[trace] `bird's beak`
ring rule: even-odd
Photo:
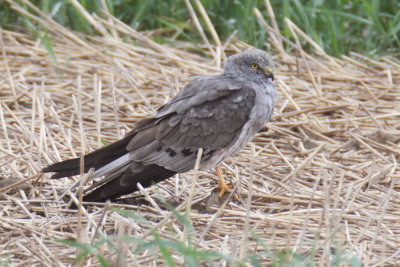
[[[268,67],[266,68],[264,73],[266,77],[271,78],[273,81],[274,79],[274,75],[271,67]]]

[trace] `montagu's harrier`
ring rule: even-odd
[[[252,139],[272,115],[276,93],[273,83],[274,76],[271,67],[271,61],[266,52],[259,50],[248,50],[240,54],[228,57],[222,74],[210,76],[199,76],[187,84],[170,102],[159,108],[154,116],[139,121],[129,133],[122,139],[105,147],[92,152],[84,156],[84,171],[88,172],[90,168],[95,168],[92,178],[105,177],[90,187],[89,192],[85,194],[84,201],[104,202],[138,190],[137,183],[141,183],[142,187],[148,187],[172,176],[177,173],[186,172],[194,168],[197,154],[199,148],[203,149],[200,167],[204,169],[210,169],[216,167],[220,182],[220,197],[228,190],[217,164],[239,150]],[[76,158],[53,164],[43,169],[42,172],[55,172],[51,178],[59,178],[80,174],[80,159]]]

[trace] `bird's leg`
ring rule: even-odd
[[[216,167],[216,172],[219,179],[219,185],[216,189],[220,190],[219,197],[221,199],[225,192],[229,192],[232,188],[231,186],[227,185],[223,177],[223,175],[220,167]]]

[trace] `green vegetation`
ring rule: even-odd
[[[279,26],[284,36],[291,39],[291,35],[284,22],[284,17],[288,18],[304,31],[328,53],[337,56],[354,51],[369,55],[393,53],[400,51],[400,0],[376,0],[352,1],[336,0],[330,1],[316,0],[312,1],[288,0],[272,0],[271,3]],[[161,29],[161,37],[156,41],[162,41],[172,36],[191,42],[200,40],[200,35],[191,22],[191,18],[184,1],[176,0],[120,0],[116,1],[106,0],[110,13],[134,28],[140,30],[146,30]],[[236,30],[239,39],[258,47],[263,47],[266,43],[267,34],[264,27],[257,20],[252,10],[256,6],[269,21],[263,0],[241,0],[227,1],[201,0],[217,32],[222,40],[226,39]],[[74,30],[88,34],[94,34],[92,27],[78,11],[66,0],[53,1],[45,0],[34,0],[33,3],[44,12],[51,15],[57,22]],[[0,23],[2,27],[11,27],[21,25],[28,28],[27,19],[13,11],[7,2],[3,2],[0,6]],[[81,0],[80,2],[87,11],[103,16],[100,1],[94,0]],[[204,30],[209,33],[194,1],[191,1]]]
[[[8,254],[8,255],[4,262],[3,261],[2,259],[0,262],[0,266],[3,267],[8,267],[10,263],[11,259],[11,254]]]
[[[170,210],[177,221],[188,230],[185,241],[179,238],[169,239],[163,238],[156,230],[150,229],[150,238],[146,239],[126,235],[120,236],[111,235],[107,236],[101,235],[91,244],[87,244],[74,240],[67,239],[56,241],[67,246],[76,248],[80,251],[75,260],[75,264],[85,260],[88,257],[95,257],[103,267],[115,266],[109,259],[112,255],[116,256],[118,262],[126,263],[126,259],[121,248],[129,248],[136,255],[140,255],[144,252],[153,255],[155,259],[161,260],[165,265],[170,267],[179,265],[174,259],[173,255],[178,255],[182,257],[185,266],[217,266],[221,260],[227,261],[228,265],[237,266],[265,266],[265,260],[269,261],[271,267],[286,266],[314,266],[313,262],[314,250],[308,255],[302,255],[286,249],[275,252],[271,251],[260,237],[251,231],[252,238],[263,248],[260,252],[253,253],[249,252],[243,260],[239,260],[215,251],[203,250],[197,247],[193,242],[193,238],[196,234],[194,228],[190,223],[185,216],[181,214],[162,199],[164,205]],[[342,266],[345,262],[346,266],[361,267],[361,262],[355,255],[345,255],[337,244],[334,249],[334,253],[331,258],[330,266]],[[136,221],[144,225],[152,225],[147,220],[134,212],[116,208],[111,208],[111,210]],[[167,236],[180,236],[176,232]],[[174,227],[170,226],[170,231],[174,231]],[[107,244],[107,248],[103,247]]]

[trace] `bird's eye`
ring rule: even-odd
[[[257,64],[253,64],[250,66],[254,69],[257,69],[258,67],[258,65]]]

